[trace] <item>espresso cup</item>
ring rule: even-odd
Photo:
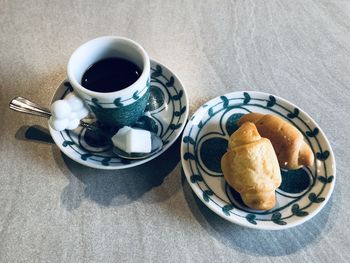
[[[74,51],[69,60],[67,69],[69,82],[72,86],[75,93],[82,99],[99,122],[108,126],[118,128],[125,126],[132,126],[143,114],[149,97],[150,77],[150,60],[148,54],[139,44],[132,40],[122,37],[106,36],[91,40],[82,45]],[[82,85],[82,78],[85,72],[93,65],[97,62],[108,58],[119,58],[127,60],[138,66],[141,71],[139,78],[129,86],[121,90],[110,92],[102,92],[89,90]]]

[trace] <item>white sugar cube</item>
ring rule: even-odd
[[[80,109],[80,110],[76,112],[77,116],[78,119],[82,119],[86,117],[87,115],[88,117],[89,112],[87,108],[84,107]]]
[[[134,129],[130,127],[126,126],[122,128],[112,137],[112,141],[115,146],[120,149],[128,153],[147,153],[151,152],[152,148],[151,134],[149,131],[138,129]]]
[[[56,100],[51,106],[51,112],[54,117],[58,119],[61,119],[68,118],[71,112],[71,107],[69,103],[67,101],[63,100]]]
[[[78,117],[78,116],[77,112],[73,111],[69,114],[68,119],[71,120],[79,118]]]
[[[79,126],[80,122],[81,121],[77,118],[73,119],[69,119],[69,122],[66,128],[66,129],[70,130],[74,130],[75,129]]]
[[[84,106],[84,104],[81,98],[77,96],[74,92],[71,92],[63,99],[68,102],[71,107],[73,111],[77,111],[83,108]]]
[[[51,116],[49,120],[49,123],[52,128],[57,131],[62,131],[66,129],[69,124],[69,120],[67,119],[58,119]]]
[[[120,149],[124,151],[126,151],[127,140],[128,132],[133,128],[126,126],[124,126],[124,127],[118,130],[118,131],[111,139],[114,145],[115,146]]]

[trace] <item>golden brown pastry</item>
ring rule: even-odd
[[[275,151],[281,168],[290,169],[297,169],[303,166],[311,166],[314,161],[314,155],[308,144],[305,143],[303,139],[303,135],[292,125],[280,118],[276,116],[268,114],[266,115],[258,113],[250,113],[242,116],[238,122],[239,126],[246,122],[252,122],[255,124],[258,131],[261,136],[270,139]]]
[[[260,136],[254,124],[250,122],[246,122],[237,131],[232,134],[229,140],[228,150],[223,156],[221,160],[221,167],[225,178],[228,184],[240,193],[243,201],[247,206],[254,209],[265,210],[272,209],[275,205],[275,190],[281,183],[281,176],[278,161],[271,142],[267,139]]]

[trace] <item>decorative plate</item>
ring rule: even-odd
[[[275,230],[289,228],[300,224],[310,219],[318,213],[330,198],[335,182],[335,161],[331,147],[325,135],[315,121],[298,107],[279,97],[260,92],[250,91],[248,92],[233,92],[214,99],[201,106],[191,118],[186,127],[183,135],[181,149],[182,163],[185,174],[190,185],[201,201],[220,216],[234,223],[251,228]],[[311,147],[315,156],[315,161],[313,167],[305,167],[298,170],[281,170],[282,181],[281,185],[276,191],[276,205],[273,209],[266,211],[251,210],[244,205],[239,194],[226,183],[223,176],[220,163],[222,155],[226,152],[229,136],[238,128],[236,122],[241,116],[250,112],[257,112],[265,114],[273,114],[279,116],[293,125],[304,135],[304,139]]]
[[[146,159],[140,160],[132,160],[122,159],[113,154],[111,145],[102,138],[100,138],[87,129],[80,127],[72,131],[67,130],[60,132],[54,130],[49,126],[51,136],[62,152],[75,161],[89,167],[100,169],[120,169],[127,168],[139,165],[149,161],[155,158],[166,151],[176,140],[179,136],[184,128],[188,117],[188,100],[185,89],[178,78],[166,67],[158,62],[151,60],[151,72],[150,95],[149,102],[147,106],[145,114],[139,119],[138,126],[152,131],[161,137],[164,145],[162,150]],[[73,90],[68,80],[64,80],[55,92],[52,102],[63,98]]]

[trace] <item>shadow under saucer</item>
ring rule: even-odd
[[[224,245],[251,255],[266,256],[280,256],[292,254],[306,247],[318,239],[328,221],[329,216],[332,205],[332,198],[320,213],[314,218],[299,226],[283,230],[277,231],[257,230],[239,226],[220,217],[208,208],[203,203],[192,190],[186,179],[182,169],[182,184],[185,198],[195,218],[209,234]]]
[[[117,206],[127,204],[138,199],[153,188],[161,185],[165,179],[180,161],[180,149],[181,135],[176,141],[166,152],[149,162],[133,168],[118,170],[100,170],[87,167],[80,164],[72,160],[62,153],[54,143],[48,130],[38,125],[31,126],[23,126],[16,132],[15,137],[20,140],[30,140],[41,143],[52,144],[52,150],[54,158],[58,166],[69,180],[69,184],[63,189],[61,196],[61,202],[69,211],[79,207],[83,199],[88,199],[104,206]],[[166,192],[158,191],[158,200],[163,200],[168,198],[177,191],[181,185],[175,189],[171,189],[171,192]]]
[[[83,199],[88,199],[104,206],[118,206],[128,204],[140,198],[153,188],[161,185],[164,180],[180,161],[180,137],[176,142],[164,153],[158,157],[146,163],[139,166],[126,169],[116,170],[100,170],[87,167],[80,164],[70,159],[62,153],[58,156],[54,153],[57,163],[62,162],[62,158],[65,165],[61,168],[67,176],[69,180],[69,184],[64,188],[61,197],[61,202],[69,211],[79,207]],[[164,199],[169,198],[169,193],[165,193],[159,192],[162,196],[157,198]],[[173,192],[179,189],[172,189]],[[57,146],[54,151],[58,151]]]

